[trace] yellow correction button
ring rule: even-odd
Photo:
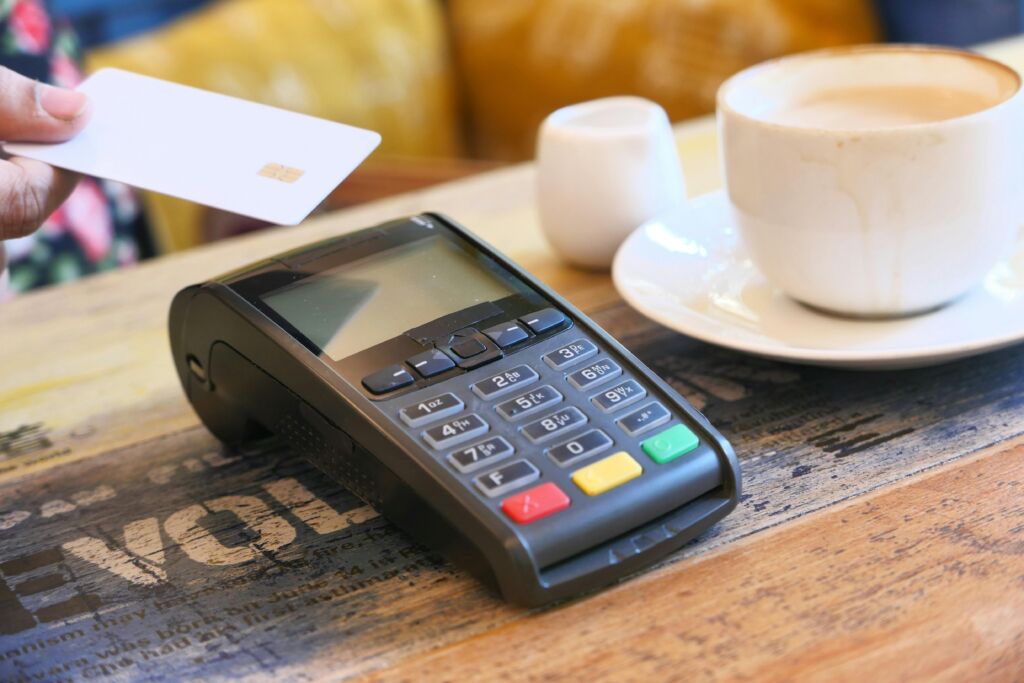
[[[571,478],[576,485],[589,496],[597,496],[623,484],[641,475],[643,470],[639,463],[623,450],[574,472]]]

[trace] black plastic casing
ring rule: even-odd
[[[729,443],[682,397],[585,315],[482,240],[445,216],[427,213],[349,234],[293,251],[178,292],[171,305],[169,327],[174,362],[185,393],[206,427],[227,445],[238,446],[273,433],[286,439],[292,447],[420,542],[431,547],[500,592],[510,602],[533,607],[598,588],[664,558],[735,509],[741,490],[737,460]],[[339,253],[408,227],[411,221],[449,231],[523,282],[531,291],[529,299],[562,310],[571,326],[603,346],[604,352],[640,381],[694,431],[717,460],[716,488],[678,501],[678,506],[653,518],[630,519],[627,532],[589,544],[582,538],[584,549],[554,563],[539,562],[523,532],[499,516],[472,503],[461,483],[424,463],[424,446],[381,411],[380,400],[331,362],[294,331],[271,319],[251,297],[243,296],[246,281],[288,277],[286,264],[309,263],[324,254]],[[434,386],[445,392],[444,375]]]

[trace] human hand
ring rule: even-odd
[[[85,126],[89,117],[89,104],[86,96],[78,92],[45,85],[24,77],[0,66],[0,142],[58,142],[71,138]],[[17,157],[9,157],[0,152],[0,241],[23,236],[35,230],[70,194],[78,179],[75,174],[54,168],[44,163]],[[0,274],[4,269],[4,253],[0,243]]]

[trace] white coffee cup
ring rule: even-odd
[[[655,103],[639,97],[623,96],[594,100],[559,109],[548,116],[539,132],[537,154],[537,196],[540,221],[550,243],[563,259],[579,266],[601,269],[608,268],[618,247],[635,228],[653,216],[680,205],[686,197],[683,175],[670,123],[665,111]]]
[[[717,93],[721,154],[727,191],[742,238],[754,261],[767,278],[792,297],[815,307],[857,316],[892,316],[925,311],[949,302],[972,288],[1009,248],[1024,215],[1024,101],[1019,74],[1003,64],[967,51],[921,46],[866,46],[825,50],[786,57],[749,68],[726,81]]]

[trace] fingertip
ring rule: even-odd
[[[67,122],[74,122],[85,113],[89,105],[89,100],[86,94],[76,90],[71,90],[44,84],[37,82],[35,86],[37,103],[42,112],[56,119]]]
[[[85,98],[83,106],[74,118],[65,122],[70,133],[69,138],[79,133],[85,128],[92,118],[93,110],[92,102],[88,97],[83,94]]]
[[[92,103],[85,93],[37,83],[36,88],[36,101],[39,118],[50,123],[44,135],[47,139],[40,141],[58,142],[67,140],[78,134],[89,122],[92,112]]]
[[[11,142],[29,142],[50,143],[63,142],[78,134],[88,123],[91,111],[90,99],[84,92],[47,85],[26,77],[0,66],[0,140]]]

